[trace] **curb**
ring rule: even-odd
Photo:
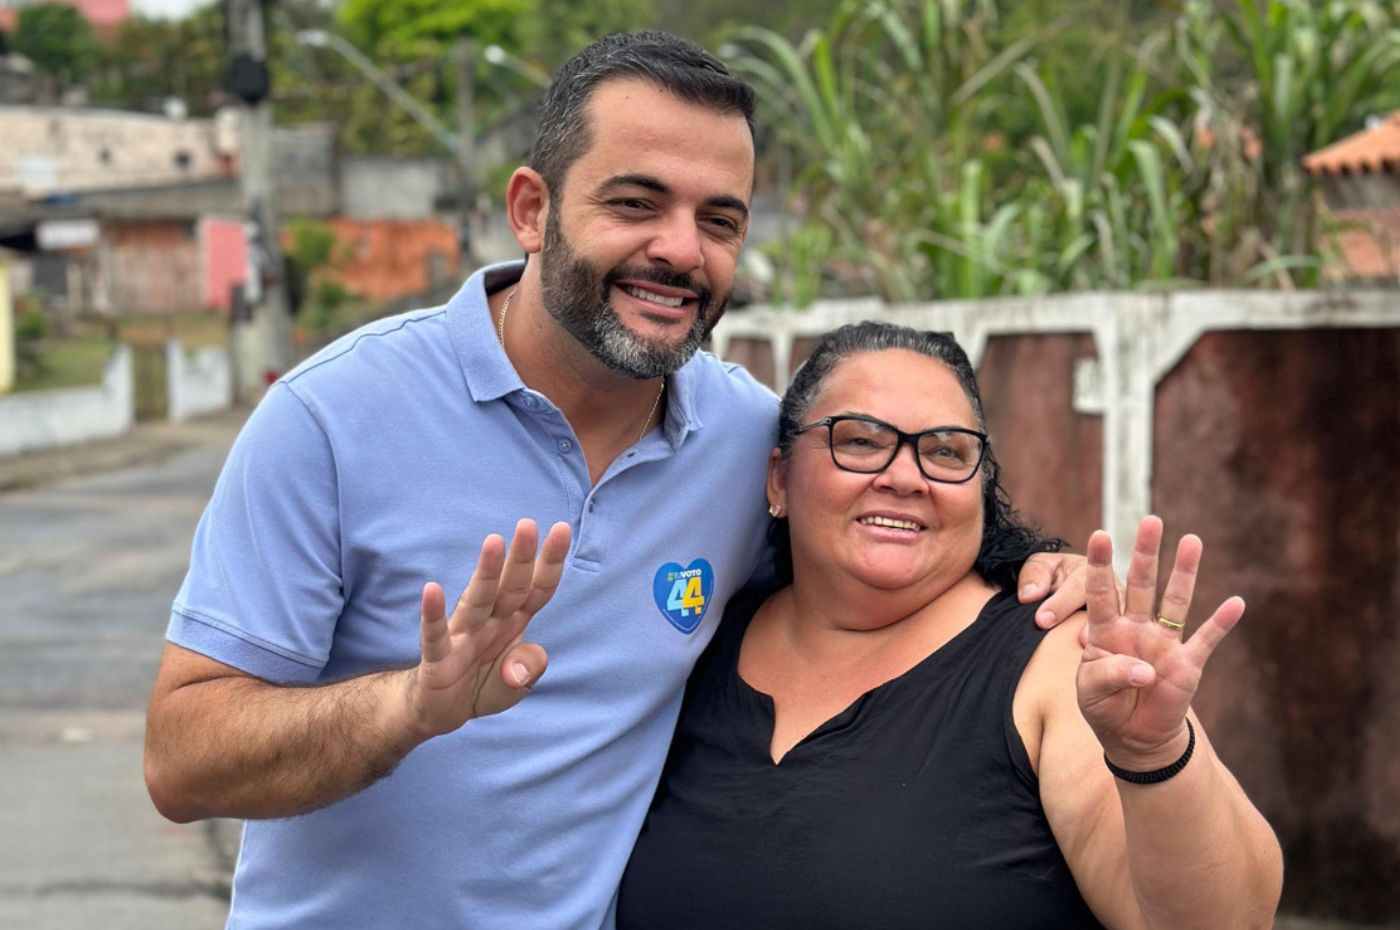
[[[234,408],[219,413],[178,423],[162,422],[140,423],[121,436],[0,457],[0,494],[29,490],[70,478],[144,465],[157,464],[208,442],[230,442],[250,412],[248,408]]]

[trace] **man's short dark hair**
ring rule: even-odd
[[[732,74],[720,60],[689,41],[659,30],[609,34],[581,51],[558,69],[543,101],[537,134],[527,163],[543,177],[552,194],[558,195],[569,166],[587,151],[592,142],[586,108],[594,90],[606,80],[632,78],[645,80],[685,101],[726,113],[742,114],[753,133],[754,92],[750,86]]]

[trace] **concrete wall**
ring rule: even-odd
[[[51,107],[0,106],[0,137],[6,141],[0,148],[0,187],[16,187],[32,198],[63,191],[158,184],[229,174],[229,162],[218,150],[213,120],[203,119],[174,120],[161,116],[110,110]]]
[[[1219,751],[1281,836],[1287,864],[1286,911],[1394,926],[1400,925],[1400,742],[1400,505],[1400,293],[1378,291],[1325,293],[1201,292],[1165,295],[1079,295],[1036,299],[887,306],[875,301],[830,303],[803,312],[763,307],[726,315],[711,337],[715,349],[781,389],[815,336],[841,323],[874,317],[956,333],[977,366],[994,445],[1015,505],[1080,551],[1092,528],[1109,528],[1121,557],[1141,516],[1154,511],[1166,520],[1169,547],[1186,531],[1201,534],[1207,551],[1192,613],[1193,626],[1229,594],[1242,594],[1250,606],[1244,620],[1213,658],[1195,703]]]
[[[170,340],[166,346],[167,408],[169,420],[182,421],[192,417],[229,409],[233,400],[232,362],[228,351],[220,347],[203,347],[192,352],[186,352],[179,340]]]
[[[28,450],[75,443],[119,435],[129,430],[134,421],[131,351],[123,346],[118,349],[106,365],[101,386],[26,392],[0,397],[0,455],[8,455]]]
[[[345,158],[340,165],[340,214],[350,219],[365,220],[392,219],[408,220],[434,217],[435,200],[446,190],[447,166],[439,159]]]
[[[336,180],[337,174],[336,126],[327,122],[293,127],[276,128],[273,134],[273,152],[278,213],[283,218],[298,216],[324,217],[337,213],[340,209]]]
[[[1335,210],[1355,210],[1400,207],[1400,179],[1389,173],[1338,175],[1323,175],[1317,178],[1317,183],[1323,194],[1328,208]]]

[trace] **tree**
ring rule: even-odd
[[[713,50],[722,44],[729,30],[740,25],[769,29],[794,41],[799,40],[809,29],[825,26],[845,0],[804,0],[800,3],[754,3],[750,0],[657,0],[658,23],[662,28],[690,38]]]
[[[193,115],[207,115],[227,100],[223,85],[227,64],[227,51],[222,12],[217,4],[210,4],[179,20],[157,19],[136,15],[124,21],[100,52],[92,89],[94,102],[124,108],[158,110],[163,101],[174,96],[184,101]]]
[[[57,3],[44,3],[20,9],[12,42],[14,51],[30,59],[40,71],[66,84],[79,83],[87,77],[97,59],[98,45],[91,26],[78,10],[69,5]]]
[[[656,0],[593,0],[587,4],[574,0],[533,0],[533,11],[520,26],[521,57],[538,64],[546,72],[558,66],[582,48],[598,38],[613,32],[650,28],[657,24]]]
[[[371,57],[401,60],[414,57],[442,55],[453,42],[462,37],[470,37],[481,43],[516,44],[516,30],[519,23],[533,12],[531,0],[347,0],[339,9],[337,18],[348,38]]]

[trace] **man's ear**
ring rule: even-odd
[[[788,516],[786,489],[786,479],[787,461],[782,457],[780,449],[774,448],[770,453],[766,485],[766,495],[770,508],[777,508],[779,516]]]
[[[548,186],[541,175],[531,168],[522,166],[516,169],[508,181],[506,193],[506,214],[513,233],[520,247],[528,254],[538,253],[543,248],[545,225],[549,213],[550,193]]]

